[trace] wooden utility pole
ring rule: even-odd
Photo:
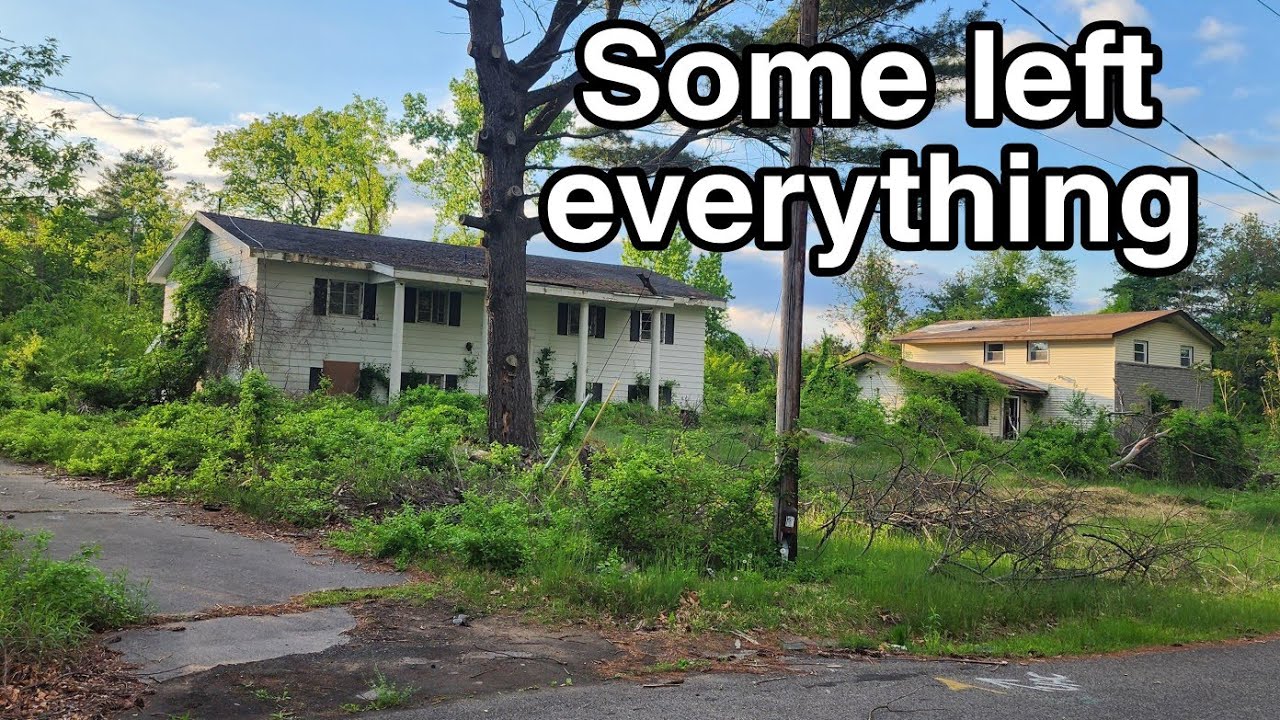
[[[775,538],[781,555],[788,561],[794,561],[797,555],[799,460],[797,437],[800,402],[801,366],[808,207],[804,200],[796,200],[791,205],[791,243],[783,258],[782,292],[780,304],[782,314],[776,409],[776,429],[780,443],[777,456],[778,492],[775,501]],[[799,14],[798,41],[802,46],[815,45],[818,25],[818,0],[797,0]],[[790,158],[792,167],[808,167],[812,161],[813,128],[793,128],[791,135]]]

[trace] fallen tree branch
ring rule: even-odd
[[[1117,471],[1125,467],[1133,462],[1147,449],[1159,439],[1164,437],[1170,434],[1171,430],[1165,430],[1152,435],[1138,440],[1124,457],[1109,466],[1112,471]]]

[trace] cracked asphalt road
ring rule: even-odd
[[[661,718],[667,720],[722,718],[736,720],[775,720],[782,717],[809,720],[885,719],[903,717],[973,720],[1084,719],[1096,720],[1273,720],[1280,716],[1280,682],[1275,673],[1280,664],[1280,641],[1241,644],[1100,658],[991,666],[953,663],[888,660],[874,662],[797,660],[796,675],[695,674],[676,687],[646,688],[639,683],[618,681],[597,685],[497,694],[439,706],[362,716],[382,720],[555,718],[562,720]]]
[[[252,539],[186,523],[164,514],[164,508],[104,491],[63,485],[32,469],[0,460],[0,521],[24,531],[49,531],[54,535],[49,547],[55,556],[67,557],[85,545],[96,545],[102,551],[95,562],[106,570],[127,569],[131,580],[148,583],[153,612],[168,614],[200,612],[219,606],[246,606],[286,602],[296,595],[320,589],[396,585],[405,579],[398,574],[371,572],[329,556],[304,557],[283,543]]]

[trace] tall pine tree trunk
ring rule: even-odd
[[[486,311],[488,315],[488,431],[490,440],[533,450],[537,449],[530,370],[526,283],[526,248],[532,225],[524,213],[524,182],[527,151],[524,140],[526,91],[504,49],[501,0],[471,0],[468,5],[471,35],[470,53],[475,62],[484,124],[476,145],[483,158],[480,228],[484,234],[487,271]]]

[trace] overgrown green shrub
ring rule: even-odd
[[[750,561],[770,553],[769,521],[762,507],[762,479],[709,460],[703,453],[683,442],[672,448],[626,442],[621,447],[603,452],[594,459],[588,499],[591,532],[604,547],[616,549],[628,558],[652,560],[665,556],[717,567]]]
[[[365,555],[382,559],[393,559],[398,569],[403,570],[413,562],[425,556],[430,548],[430,533],[436,524],[437,514],[427,510],[418,510],[406,504],[398,513],[388,515],[379,522],[367,517],[357,518],[349,530],[334,533],[330,538],[334,545],[345,552],[357,555]]]
[[[1257,463],[1246,450],[1243,429],[1238,420],[1220,411],[1199,411],[1181,409],[1173,412],[1160,426],[1169,433],[1159,441],[1159,471],[1166,482],[1212,485],[1222,487],[1242,487],[1252,478]]]
[[[1060,474],[1071,479],[1087,479],[1101,477],[1109,473],[1109,464],[1115,459],[1118,448],[1111,426],[1106,420],[1101,419],[1084,426],[1061,422],[1037,423],[1024,430],[1006,459],[1019,467],[1034,472]]]
[[[529,558],[531,547],[532,520],[529,506],[522,501],[497,499],[491,496],[468,493],[460,505],[439,510],[440,517],[431,535],[432,546],[447,550],[471,566],[511,573],[522,567]]]
[[[952,450],[979,450],[989,448],[991,439],[967,424],[954,405],[940,398],[909,393],[894,415],[900,429],[936,442]]]
[[[27,536],[0,523],[0,652],[6,669],[11,663],[73,648],[95,631],[122,626],[139,620],[147,610],[143,589],[129,584],[123,574],[107,575],[90,563],[95,551],[86,550],[67,560],[55,560],[48,557],[47,549],[49,537],[44,535]]]

